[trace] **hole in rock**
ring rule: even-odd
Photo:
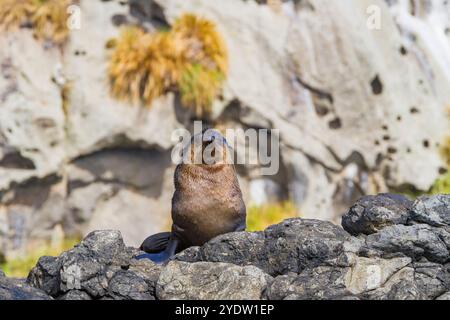
[[[376,75],[374,79],[371,82],[371,86],[373,94],[378,95],[379,95],[382,93],[383,89],[383,85],[378,75]]]

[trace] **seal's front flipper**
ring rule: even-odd
[[[161,233],[155,234],[151,236],[150,236],[144,240],[139,249],[146,252],[147,253],[160,253],[166,249],[168,245],[171,236],[171,232],[163,232]]]
[[[246,221],[244,218],[244,220],[240,222],[237,226],[234,231],[236,232],[245,231],[246,229]]]
[[[157,264],[161,264],[169,260],[170,256],[164,250],[163,252],[157,253],[148,253],[136,256],[135,259],[140,260],[144,259],[148,259],[156,263]]]
[[[169,260],[176,252],[179,242],[175,237],[171,237],[164,251],[157,253],[148,253],[136,256],[135,259],[139,260],[144,259],[149,259],[158,264],[161,264]]]

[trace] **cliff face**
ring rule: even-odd
[[[183,12],[192,12],[214,20],[225,39],[229,50],[230,70],[223,98],[214,103],[214,120],[231,128],[280,128],[282,161],[280,173],[273,177],[261,177],[258,168],[247,166],[240,170],[242,187],[247,200],[259,203],[271,198],[293,197],[305,217],[337,221],[344,210],[362,194],[384,192],[390,187],[409,185],[426,191],[446,165],[438,153],[448,130],[446,109],[450,104],[449,2],[443,1],[270,1],[214,0],[190,1],[180,0],[130,1],[128,6],[116,1],[81,0],[82,29],[71,31],[69,42],[62,49],[46,46],[35,40],[28,29],[0,34],[0,220],[0,250],[10,253],[24,247],[30,238],[49,238],[61,226],[65,233],[81,232],[85,234],[96,229],[120,229],[127,243],[137,245],[147,235],[164,229],[170,209],[173,167],[170,161],[171,134],[175,128],[190,126],[190,116],[181,110],[175,94],[169,94],[155,101],[150,109],[137,108],[115,100],[110,96],[106,70],[109,56],[106,43],[119,33],[120,23],[140,23],[150,30],[162,21],[170,23]],[[370,24],[374,12],[379,15],[379,28]]]
[[[399,195],[382,194],[362,198],[354,204],[344,216],[342,228],[329,222],[294,218],[270,227],[261,232],[239,232],[222,235],[199,247],[191,247],[180,253],[164,266],[157,265],[148,260],[135,261],[132,257],[141,252],[125,245],[119,231],[96,231],[89,234],[79,245],[57,257],[42,257],[29,275],[26,283],[20,280],[15,285],[9,279],[0,276],[0,298],[35,298],[50,297],[60,299],[313,299],[450,299],[450,196],[423,197],[413,202]],[[26,290],[30,295],[15,294]]]

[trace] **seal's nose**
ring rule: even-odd
[[[226,145],[228,145],[227,141],[226,140],[219,132],[215,131],[209,131],[203,135],[203,142],[207,144],[214,143],[218,143]]]

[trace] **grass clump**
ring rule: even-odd
[[[142,102],[149,105],[154,99],[168,91],[171,87],[175,85],[179,77],[178,71],[182,63],[178,48],[173,40],[168,33],[158,33],[154,35],[146,33],[141,29],[136,27],[129,27],[124,29],[119,40],[115,43],[115,51],[111,59],[109,70],[109,75],[111,82],[112,94],[118,98],[123,99],[129,99],[134,103]]]
[[[218,32],[214,23],[206,19],[198,17],[192,14],[185,14],[175,21],[172,32],[174,37],[181,44],[185,58],[189,64],[202,64],[206,69],[215,70],[224,74],[227,72],[228,66],[228,54],[224,40]]]
[[[300,214],[294,203],[288,201],[277,203],[265,204],[261,206],[252,206],[247,209],[247,231],[259,231],[263,230],[269,226],[281,222],[286,219],[300,216]]]
[[[62,241],[61,245],[55,245],[47,244],[39,247],[30,251],[30,253],[22,257],[4,261],[4,262],[0,264],[0,268],[4,271],[5,275],[11,277],[22,278],[26,277],[30,271],[36,264],[40,257],[45,256],[56,256],[72,248],[79,243],[80,239],[78,238],[69,238]]]
[[[119,38],[114,41],[114,51],[111,57],[109,68],[109,76],[112,94],[117,98],[150,106],[153,100],[169,91],[176,90],[180,93],[183,106],[191,109],[196,115],[200,117],[210,112],[210,107],[214,99],[220,92],[223,83],[225,79],[228,66],[228,55],[223,39],[217,31],[215,25],[210,21],[191,14],[185,14],[175,21],[173,27],[169,30],[147,33],[138,27],[128,27],[124,30]]]
[[[27,0],[0,0],[0,24],[2,28],[7,29],[21,26],[27,23],[30,19],[31,14],[35,9],[33,1]]]
[[[211,106],[215,97],[220,93],[221,84],[224,80],[224,75],[219,71],[206,68],[199,64],[193,64],[186,67],[182,75],[179,83],[179,87],[181,95],[181,100],[183,105],[190,106],[196,114],[200,116],[211,111]]]
[[[431,189],[430,194],[450,194],[450,173],[447,173],[436,180]]]
[[[69,35],[69,30],[67,26],[67,22],[69,18],[69,14],[67,8],[72,4],[72,0],[0,0],[0,25],[4,30],[8,30],[25,26],[29,26],[33,29],[35,37],[40,40],[49,41],[57,44],[61,44],[65,42]]]

